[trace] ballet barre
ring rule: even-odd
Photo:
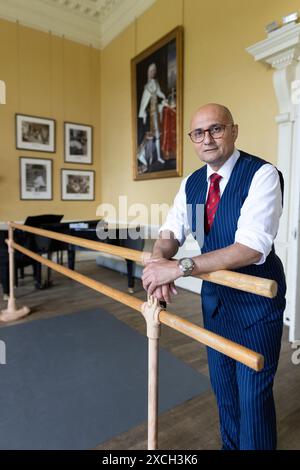
[[[0,313],[0,321],[13,321],[28,315],[30,311],[28,307],[17,308],[14,292],[14,249],[61,274],[66,276],[139,312],[144,316],[147,328],[148,344],[148,450],[154,450],[158,448],[158,370],[160,325],[163,324],[179,332],[240,362],[258,372],[264,368],[264,358],[261,354],[220,336],[180,317],[167,310],[162,309],[157,299],[148,296],[146,303],[132,296],[52,261],[14,242],[13,231],[16,229],[61,241],[97,251],[111,254],[143,264],[152,254],[126,248],[118,247],[42,229],[9,222],[9,237],[6,241],[9,250],[10,292],[7,308]],[[199,278],[237,289],[268,297],[275,297],[277,290],[277,285],[275,281],[224,270],[198,276]]]

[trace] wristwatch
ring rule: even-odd
[[[195,266],[195,264],[192,258],[183,258],[178,261],[178,265],[181,271],[182,271],[183,277],[185,277],[190,276]]]

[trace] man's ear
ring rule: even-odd
[[[234,124],[233,129],[234,142],[236,140],[238,136],[238,132],[239,128],[238,129],[238,124]]]

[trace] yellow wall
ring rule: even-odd
[[[244,48],[266,37],[264,30],[265,25],[274,19],[280,21],[282,16],[299,8],[299,0],[231,0],[212,2],[201,0],[157,0],[155,4],[100,52],[91,48],[8,22],[0,20],[0,78],[7,82],[7,106],[0,106],[0,221],[8,219],[22,220],[26,215],[50,212],[61,212],[68,219],[95,217],[97,204],[109,201],[118,207],[118,195],[128,195],[128,204],[143,203],[149,208],[151,203],[171,203],[182,178],[172,178],[133,182],[132,171],[131,99],[130,60],[177,25],[184,25],[184,65],[183,168],[184,176],[197,168],[200,164],[186,135],[191,114],[201,104],[212,101],[223,103],[231,108],[236,121],[241,126],[238,147],[276,163],[277,131],[274,117],[277,111],[270,67],[254,61]],[[55,154],[37,153],[15,150],[14,113],[30,114],[55,118],[57,122],[57,149]],[[54,163],[54,201],[19,201],[19,159],[20,155],[52,158]],[[67,165],[63,161],[63,121],[79,122],[94,125],[94,166]],[[96,198],[94,202],[64,202],[60,200],[60,167],[96,169]]]
[[[131,99],[130,94],[130,60],[177,25],[184,25],[184,124],[183,167],[184,177],[199,166],[199,162],[186,135],[188,131],[190,116],[198,106],[207,102],[220,102],[231,108],[236,121],[240,126],[240,136],[237,143],[238,148],[254,153],[276,164],[277,131],[274,119],[277,109],[272,83],[272,72],[270,68],[260,63],[255,63],[253,57],[246,52],[245,48],[265,38],[264,26],[275,19],[280,22],[282,16],[299,9],[299,2],[295,0],[231,0],[212,2],[201,0],[158,0],[155,4],[103,50],[101,56],[101,96],[102,130],[101,151],[101,200],[118,204],[118,195],[127,194],[129,204],[137,202],[145,203],[148,207],[152,203],[171,203],[182,178],[174,178],[140,181],[132,181]]]
[[[0,105],[0,221],[9,220],[23,220],[26,216],[44,213],[61,213],[68,219],[94,218],[100,195],[100,178],[99,174],[100,162],[100,52],[97,50],[10,22],[0,20],[0,78],[6,81],[7,91],[7,105]],[[15,113],[26,114],[56,119],[56,153],[35,152],[16,150],[15,141]],[[21,201],[19,193],[19,156],[53,159],[53,201]],[[63,125],[64,121],[77,122],[94,126],[94,165],[64,164],[64,144]],[[95,183],[96,195],[95,201],[61,201],[60,168],[74,168],[97,171]]]

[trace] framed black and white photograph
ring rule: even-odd
[[[52,200],[52,160],[49,159],[20,157],[20,198],[23,200]]]
[[[80,124],[66,122],[64,123],[65,129],[65,162],[69,163],[92,164],[93,159],[92,154],[93,145],[92,144],[93,134],[93,130],[92,126]]]
[[[182,176],[182,121],[183,95],[182,91],[183,83],[183,28],[179,26],[135,57],[131,61],[132,107],[133,153],[133,176],[134,180],[140,180]]]
[[[94,171],[79,170],[67,169],[61,169],[62,200],[94,200]]]
[[[26,115],[16,114],[16,148],[18,149],[34,151],[54,153],[55,151],[55,120],[46,118]]]

